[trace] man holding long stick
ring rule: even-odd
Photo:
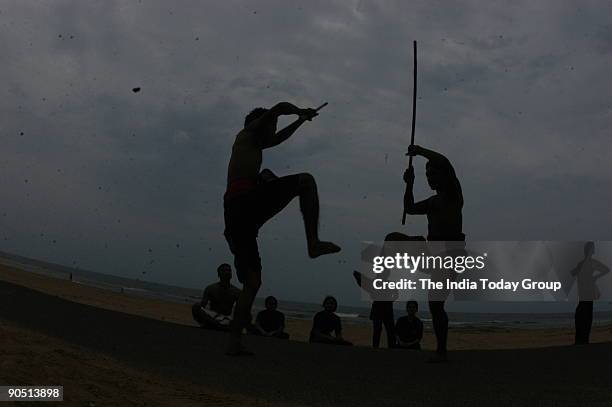
[[[312,258],[341,251],[340,247],[331,242],[321,241],[318,235],[319,205],[316,183],[312,175],[306,173],[277,177],[270,171],[265,169],[260,173],[263,150],[278,145],[289,138],[301,125],[317,116],[317,111],[327,104],[322,105],[317,109],[301,109],[288,102],[282,102],[269,109],[256,108],[246,116],[243,130],[238,133],[234,143],[228,169],[227,189],[224,198],[225,237],[234,256],[236,272],[239,280],[243,285],[243,289],[236,304],[227,355],[247,355],[251,353],[241,345],[242,331],[250,321],[252,305],[261,283],[261,260],[259,256],[257,241],[258,231],[265,223],[286,207],[291,200],[298,196],[305,227],[308,255]],[[298,119],[277,133],[277,120],[280,115],[299,115]]]
[[[416,94],[417,76],[416,41],[414,41],[414,74],[413,97],[413,109],[411,143],[408,150],[409,160],[409,165],[404,174],[406,185],[402,223],[405,224],[406,214],[415,215],[426,215],[428,220],[428,241],[446,241],[448,255],[459,255],[464,254],[465,236],[462,232],[462,217],[463,197],[460,183],[449,160],[441,154],[421,147],[414,144],[417,92]],[[434,330],[437,342],[436,355],[431,362],[447,361],[448,316],[444,308],[445,301],[451,292],[447,291],[442,293],[430,294],[429,305]],[[418,155],[427,159],[426,170],[427,181],[430,187],[436,194],[420,202],[415,202],[413,192],[414,178],[413,157]],[[386,236],[386,241],[403,241],[426,240],[417,236],[408,236],[401,233],[392,233]],[[457,240],[461,243],[448,243]]]
[[[449,160],[441,154],[412,144],[407,152],[411,156],[421,155],[427,159],[426,170],[426,176],[429,187],[437,193],[422,201],[415,203],[413,194],[414,176],[414,168],[409,166],[404,175],[404,180],[407,185],[404,200],[404,209],[407,214],[414,215],[426,215],[428,220],[428,241],[444,241],[446,246],[446,254],[453,256],[465,256],[465,236],[462,231],[462,217],[463,197],[460,183]],[[436,356],[430,361],[435,362],[447,361],[448,316],[444,308],[445,303],[450,291],[440,293],[430,294],[429,307],[437,343]],[[414,238],[404,237],[395,234],[393,238],[388,240],[414,240]],[[438,273],[434,278],[449,278]]]

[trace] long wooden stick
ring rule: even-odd
[[[416,108],[417,94],[417,42],[413,41],[414,58],[413,69],[413,100],[412,119],[411,140],[410,145],[413,146],[414,145],[415,133]],[[405,206],[404,208],[402,218],[402,225],[405,225],[407,212]],[[412,160],[413,162],[413,157],[411,154],[409,157],[409,168],[413,167]],[[407,184],[406,188],[412,187]]]

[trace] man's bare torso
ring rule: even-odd
[[[237,134],[234,144],[232,148],[232,152],[228,168],[228,185],[235,180],[244,179],[255,179],[259,174],[262,162],[262,149],[256,136],[252,130],[243,129]]]

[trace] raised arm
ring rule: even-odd
[[[411,145],[408,150],[408,155],[413,156],[418,155],[422,156],[428,160],[428,164],[440,171],[441,178],[441,184],[438,189],[438,192],[442,191],[446,194],[450,194],[450,196],[454,196],[463,207],[463,197],[460,183],[456,175],[454,168],[448,159],[443,155],[434,151],[415,145]]]
[[[288,102],[281,102],[268,109],[259,117],[248,124],[245,129],[252,131],[258,131],[263,128],[265,128],[274,123],[275,123],[279,116],[286,115],[299,114],[301,110],[296,106]]]
[[[313,115],[308,116],[305,114],[301,114],[299,118],[281,130],[272,135],[266,136],[262,142],[262,147],[264,149],[276,146],[287,140],[304,122],[312,119],[316,113]],[[311,109],[305,109],[308,110],[313,110]]]
[[[273,121],[277,120],[279,116],[288,115],[299,114],[303,110],[292,104],[288,102],[280,102],[275,105],[269,109],[262,115],[258,119],[253,121],[248,127],[250,129],[256,128],[260,126],[264,126],[268,124]]]
[[[299,111],[294,114],[298,114],[299,118],[275,134],[266,134],[262,142],[262,148],[266,149],[267,148],[273,147],[278,145],[290,138],[294,133],[304,122],[312,120],[316,115],[317,117],[317,112],[313,109],[298,109]]]
[[[409,147],[407,155],[411,155],[414,156],[419,155],[425,158],[430,161],[437,166],[447,166],[455,172],[449,160],[443,155],[439,153],[432,150],[427,149],[417,145],[411,145]]]

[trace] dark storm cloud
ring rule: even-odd
[[[419,88],[417,142],[449,155],[462,181],[466,204],[464,216],[466,234],[473,239],[608,239],[612,216],[609,211],[612,149],[608,138],[612,112],[612,82],[607,69],[612,63],[611,5],[606,2],[522,2],[442,1],[200,2],[127,1],[87,2],[66,0],[53,2],[13,1],[0,5],[0,45],[3,53],[0,137],[3,141],[0,159],[2,249],[102,271],[147,278],[172,284],[199,285],[229,253],[222,238],[222,196],[231,144],[248,110],[285,99],[307,107],[329,101],[321,115],[278,149],[265,153],[265,165],[281,175],[309,170],[318,178],[322,204],[322,235],[336,240],[347,248],[340,256],[311,262],[305,259],[302,227],[296,204],[261,231],[267,292],[285,292],[286,297],[309,299],[337,290],[359,297],[343,287],[361,240],[374,240],[399,227],[406,149],[409,135],[412,86],[412,39],[419,40]],[[423,180],[423,160],[417,159],[417,197],[430,194]],[[410,219],[407,231],[422,234],[426,228],[423,219]],[[306,289],[288,288],[282,277],[288,273]]]

